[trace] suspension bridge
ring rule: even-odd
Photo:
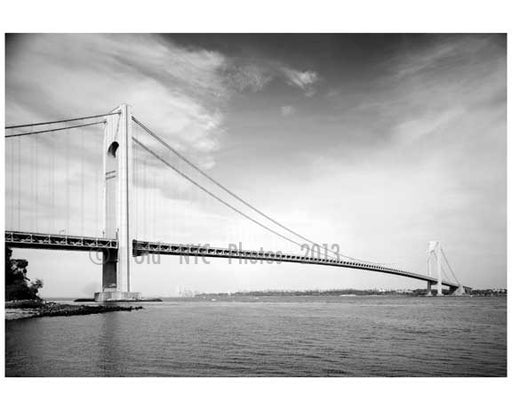
[[[96,302],[138,300],[142,297],[133,290],[130,281],[135,256],[149,254],[175,255],[308,264],[365,270],[425,281],[429,295],[433,285],[437,287],[437,294],[442,295],[444,285],[450,294],[460,295],[470,290],[458,280],[440,243],[434,240],[428,245],[426,273],[410,272],[386,265],[357,259],[321,245],[271,217],[213,178],[201,167],[180,151],[134,116],[129,105],[124,104],[109,113],[52,121],[6,126],[6,220],[5,245],[14,248],[100,252],[102,256],[102,291],[95,294]],[[231,242],[251,243],[249,226],[257,227],[258,232],[267,237],[275,250],[244,250],[240,247],[209,246],[205,243],[215,243],[227,230],[231,235]],[[197,228],[208,221],[214,221],[214,229],[204,229],[204,245],[190,245],[187,224],[195,223]],[[193,201],[198,195],[209,201],[206,211],[192,213]],[[229,215],[219,219],[212,211],[220,208]],[[296,253],[306,245],[313,251],[307,255]],[[235,216],[242,222],[234,227],[230,224]],[[181,240],[168,241],[170,231],[176,240],[181,233]],[[186,200],[173,194],[173,190],[180,192]]]

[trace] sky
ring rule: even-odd
[[[131,105],[135,116],[188,158],[253,205],[294,230],[322,244],[339,245],[343,254],[425,274],[428,241],[439,239],[459,280],[472,288],[506,287],[506,35],[293,34],[67,35],[9,35],[6,40],[6,124],[30,123],[109,112],[124,102]],[[6,139],[6,228],[97,236],[102,234],[102,131],[100,125],[31,138]],[[258,248],[304,253],[222,206],[180,177],[136,150],[133,203],[137,238],[182,243],[208,243],[219,246],[242,242],[244,249]],[[176,257],[162,256],[159,261],[135,263],[131,288],[146,295],[172,296],[178,288],[209,292],[257,289],[422,288],[423,282],[376,273],[330,267],[289,264],[248,264],[211,259],[209,264],[185,264]],[[44,280],[43,296],[88,296],[101,288],[101,268],[86,253],[15,250],[14,256],[29,260],[29,277]],[[202,177],[160,147],[137,126],[133,134],[156,149],[177,167],[197,179]]]

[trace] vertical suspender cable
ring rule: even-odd
[[[84,235],[84,172],[83,174],[84,168],[84,158],[83,154],[84,150],[84,141],[83,134],[84,132],[82,128],[80,131],[80,189],[80,209],[81,225],[80,229],[81,235]]]
[[[150,185],[148,193],[149,194],[148,203],[148,234],[150,238],[150,240],[153,240],[153,188],[154,180],[153,180]],[[149,175],[150,164],[150,160],[148,160],[148,173]]]
[[[36,218],[36,232],[39,232],[39,225],[38,221],[39,213],[39,209],[42,209],[39,205],[39,151],[39,139],[37,135],[35,136],[35,140],[36,148],[35,146],[36,154],[35,152],[36,158],[36,178],[35,182],[36,188],[36,212],[35,210]]]
[[[186,232],[183,226],[184,221],[188,221],[188,217],[187,212],[188,206],[186,202],[188,198],[187,193],[188,185],[183,185],[180,190],[179,198],[179,202],[181,205],[179,209],[182,211],[185,217],[182,219],[177,218],[177,223],[181,229],[179,229],[180,235],[180,241],[184,241],[185,237],[184,232]],[[183,171],[180,161],[177,161],[176,165],[178,170]]]
[[[131,207],[130,214],[131,212],[131,226],[132,224],[131,230],[132,234],[136,239],[137,235],[137,208],[136,210],[137,205],[136,190],[137,178],[136,171],[137,167],[136,162],[136,150],[132,148],[131,176],[132,180],[130,193]],[[131,134],[136,137],[136,131],[134,126]]]
[[[138,238],[142,238],[143,234],[143,217],[142,200],[141,196],[144,183],[142,177],[143,168],[141,152],[138,150],[137,161],[138,164],[137,167],[138,180],[136,192],[137,196],[137,232]],[[134,149],[138,148],[132,144]]]
[[[176,218],[176,214],[178,207],[178,197],[177,192],[178,194],[179,190],[177,190],[174,195],[171,195],[172,201],[171,214],[172,212],[171,219],[171,228],[170,230],[172,237],[168,239],[175,242],[177,226]],[[173,186],[178,186],[175,184],[173,184]],[[174,178],[174,174],[172,177]]]
[[[14,177],[15,173],[14,164],[15,164],[14,157],[14,143],[10,141],[9,145],[10,149],[10,177],[9,197],[10,199],[9,204],[9,208],[11,216],[9,221],[10,225],[10,229],[13,230],[15,214],[15,209],[13,201],[14,195]]]
[[[177,211],[179,208],[179,186],[177,191],[176,189],[174,196],[173,194],[172,197],[172,203],[173,205],[171,209],[172,214],[171,219],[171,228],[172,236],[170,239],[173,241],[175,241],[177,237],[176,233],[177,231]],[[173,180],[175,177],[173,174],[172,176]],[[177,183],[173,185],[177,187]]]
[[[105,172],[104,165],[104,157],[105,153],[104,139],[102,138],[100,142],[100,149],[101,155],[99,159],[99,166],[95,170],[96,186],[95,186],[97,197],[95,208],[96,216],[97,223],[99,227],[100,236],[103,237],[105,236],[105,215],[106,211],[105,204],[105,186],[106,182],[104,172]],[[103,128],[103,133],[105,132],[105,128],[109,126],[108,121]]]
[[[26,224],[25,229],[31,232],[33,231],[33,214],[31,209],[33,206],[33,164],[33,141],[29,139],[26,144],[26,152],[25,156],[26,160],[22,167],[25,171],[25,175],[23,180],[27,188],[25,196],[28,200],[24,206],[26,213],[22,221]]]
[[[5,153],[6,157],[5,164],[5,213],[6,211],[5,218],[6,218],[5,222],[5,226],[6,230],[10,230],[11,212],[10,202],[11,182],[11,164],[12,158],[11,145],[5,143],[4,148],[5,146]],[[9,203],[7,202],[9,199]]]
[[[148,211],[147,204],[147,193],[146,186],[147,188],[146,171],[146,161],[145,154],[144,152],[143,167],[143,181],[142,185],[146,188],[144,188],[146,192],[144,192],[143,197],[143,220],[144,236],[145,240],[148,240],[148,236],[147,232],[148,226],[148,220],[147,215]]]
[[[21,232],[21,214],[20,216],[21,208],[21,142],[18,138],[17,151],[17,176],[18,178],[16,190],[17,190],[17,230]]]
[[[98,164],[94,160],[92,172],[93,186],[92,188],[94,196],[94,203],[92,204],[93,208],[94,216],[94,225],[95,229],[94,234],[100,237],[101,229],[98,213],[98,207],[99,197],[98,190],[101,185],[100,180],[98,176],[98,168],[99,170]]]
[[[144,161],[142,153],[141,153],[139,157],[140,163],[140,184],[139,195],[142,195],[139,202],[140,204],[139,208],[140,218],[140,240],[144,240],[145,235],[144,226],[145,211],[144,206],[144,196],[143,187],[145,186],[144,175]]]
[[[160,230],[161,224],[157,225],[156,221],[160,221],[160,209],[161,203],[160,194],[161,180],[162,172],[157,172],[156,186],[155,193],[155,209],[154,224],[155,232],[154,234],[156,239],[159,241],[161,240],[161,228]]]
[[[132,198],[134,198],[134,211],[135,235],[135,239],[139,238],[139,197],[139,188],[140,182],[139,169],[140,167],[138,155],[138,149],[132,145],[133,153],[133,173],[132,194]],[[137,137],[138,135],[136,125],[133,129],[133,131]]]
[[[151,234],[151,240],[155,240],[155,230],[156,232],[155,225],[155,203],[156,181],[154,180],[150,182],[154,183],[153,184],[153,187],[151,189]],[[154,166],[151,172],[152,176],[154,171],[155,171],[155,167]],[[150,159],[153,160],[153,158]]]
[[[136,188],[137,202],[137,233],[138,237],[142,237],[142,216],[143,208],[142,210],[141,197],[142,187],[144,186],[144,182],[142,180],[142,162],[141,153],[138,149],[137,160],[137,184]],[[133,146],[134,150],[138,147]]]
[[[31,146],[31,173],[30,177],[31,181],[31,197],[30,201],[32,204],[30,211],[32,214],[32,225],[31,229],[35,232],[37,232],[37,215],[38,205],[35,200],[36,196],[36,189],[37,189],[35,181],[37,173],[37,167],[35,159],[35,138],[33,138]]]
[[[190,193],[190,189],[193,188],[188,185],[187,185],[183,187],[182,196],[183,194],[182,201],[183,206],[182,208],[184,212],[185,217],[183,220],[185,223],[189,221],[189,217],[188,210],[189,212]],[[183,172],[183,168],[180,169],[181,163],[179,160],[177,163],[179,169]],[[187,234],[186,238],[187,240],[187,244],[189,238]],[[185,228],[184,230],[181,231],[187,232]]]
[[[35,214],[36,204],[34,204],[34,197],[35,199],[34,190],[34,177],[35,173],[34,154],[34,140],[29,138],[28,144],[27,151],[28,162],[27,160],[28,166],[27,174],[29,189],[29,199],[27,202],[27,206],[28,210],[27,214],[27,223],[30,217],[29,231],[34,232],[35,226]]]
[[[148,159],[147,165],[148,181],[149,189],[148,192],[148,235],[150,240],[151,240],[152,232],[152,216],[153,196],[153,189],[152,185],[154,181],[149,182],[150,178],[151,172],[150,174],[151,168],[151,159]]]
[[[136,212],[137,217],[136,224],[136,232],[137,238],[138,240],[141,236],[141,200],[140,196],[141,192],[141,187],[143,186],[143,182],[141,180],[141,158],[140,151],[132,144],[133,148],[137,153],[135,161],[136,161],[136,167],[137,183],[135,184],[136,204]]]
[[[70,186],[69,175],[69,139],[70,141],[69,131],[66,131],[65,146],[65,171],[66,175],[65,186],[66,193],[65,191],[66,199],[65,197],[66,211],[66,234],[69,234],[69,216],[70,212],[69,207],[69,190]]]
[[[156,232],[155,225],[155,221],[156,223],[155,216],[155,194],[157,182],[153,179],[153,187],[151,190],[151,224],[150,222],[151,228],[151,239],[154,240],[155,238],[155,230]]]
[[[6,142],[5,145],[6,154],[5,181],[6,186],[5,186],[6,200],[5,204],[6,210],[6,218],[5,225],[7,230],[12,230],[11,225],[12,216],[11,213],[10,198],[12,195],[12,167],[11,163],[12,159],[12,150],[11,145]],[[9,200],[9,203],[6,201]]]
[[[55,140],[53,140],[50,149],[50,164],[49,168],[50,176],[50,193],[51,215],[51,233],[55,233],[55,196],[54,192],[55,178],[54,173],[55,175]]]
[[[132,147],[132,169],[131,167],[132,175],[132,182],[130,194],[131,196],[131,203],[132,201],[131,207],[132,227],[131,231],[135,238],[137,238],[137,199],[136,195],[137,173],[136,154],[136,150]],[[134,126],[133,128],[132,135],[136,136],[136,130]]]
[[[103,235],[100,235],[103,229],[101,225],[99,213],[100,193],[99,191],[102,184],[101,181],[101,172],[98,170],[102,169],[102,164],[95,164],[94,169],[94,185],[93,189],[95,193],[95,201],[94,206],[95,218],[95,222],[98,233],[98,237]]]
[[[47,178],[46,185],[46,189],[45,191],[46,195],[45,199],[46,207],[51,203],[51,144],[45,144],[45,151],[46,151],[44,156],[48,160],[44,161],[47,168],[46,171]],[[46,218],[46,223],[45,228],[46,232],[52,233],[51,228],[51,215],[52,209],[48,210],[47,208],[46,213],[47,217]],[[51,140],[46,140],[49,142]]]
[[[159,241],[160,239],[158,236],[158,229],[156,221],[159,219],[157,219],[158,209],[158,192],[160,184],[160,179],[161,173],[156,170],[156,169],[158,165],[156,163],[155,166],[155,176],[154,183],[155,185],[153,191],[153,212],[152,210],[153,221],[152,225],[153,229],[153,235],[152,233],[153,238]]]
[[[146,184],[147,188],[146,197],[146,234],[147,240],[151,240],[150,236],[151,234],[151,230],[150,232],[151,226],[150,227],[151,222],[151,214],[150,216],[151,211],[150,206],[151,208],[151,193],[152,189],[150,184],[148,180],[149,170],[149,159],[147,159],[146,162]]]
[[[150,199],[150,232],[151,240],[154,240],[154,218],[155,214],[154,209],[154,202],[155,204],[154,197],[154,190],[155,192],[154,186],[153,186],[150,191],[151,194]],[[153,179],[152,183],[155,184],[155,182]]]

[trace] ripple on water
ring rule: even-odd
[[[314,299],[273,298],[267,303],[264,298],[254,301],[178,302],[147,305],[142,312],[114,312],[100,315],[31,319],[6,322],[6,376],[337,376],[506,376],[506,298],[371,298],[314,298]]]

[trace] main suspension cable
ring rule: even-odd
[[[82,120],[98,118],[115,115],[119,115],[121,113],[117,112],[113,112],[111,113],[101,114],[82,117],[76,118],[59,120],[44,122],[28,124],[17,125],[5,126],[5,129],[12,129],[28,127],[47,125],[60,123],[67,122],[72,122]]]
[[[134,117],[133,118],[134,122],[140,126],[149,134],[177,156],[212,182],[226,192],[262,216],[284,229],[300,238],[309,242],[313,244],[318,245],[317,243],[308,239],[283,225],[277,221],[256,208],[222,184],[211,177],[199,167],[193,163],[172,147],[161,138],[139,121]]]
[[[135,138],[133,139],[136,143],[163,163],[203,191],[217,200],[237,213],[270,232],[296,245],[301,246],[301,244],[292,239],[285,236],[263,224],[227,202],[210,191],[181,171],[167,161],[148,147]]]
[[[282,224],[273,218],[258,209],[233,192],[222,184],[211,177],[199,167],[185,157],[171,146],[155,133],[134,117],[132,117],[133,121],[159,142],[202,175],[233,197],[257,213],[278,226],[292,234],[311,244],[322,248],[322,246],[316,242],[307,238]],[[369,262],[363,260],[344,255],[325,248],[325,251],[333,254],[337,257],[341,256],[356,261],[368,263]]]
[[[95,125],[105,123],[105,121],[100,121],[96,122],[64,127],[51,129],[21,133],[10,135],[6,135],[5,138],[19,137],[22,136],[37,134],[52,132],[56,131],[65,130],[76,128],[78,128]]]

